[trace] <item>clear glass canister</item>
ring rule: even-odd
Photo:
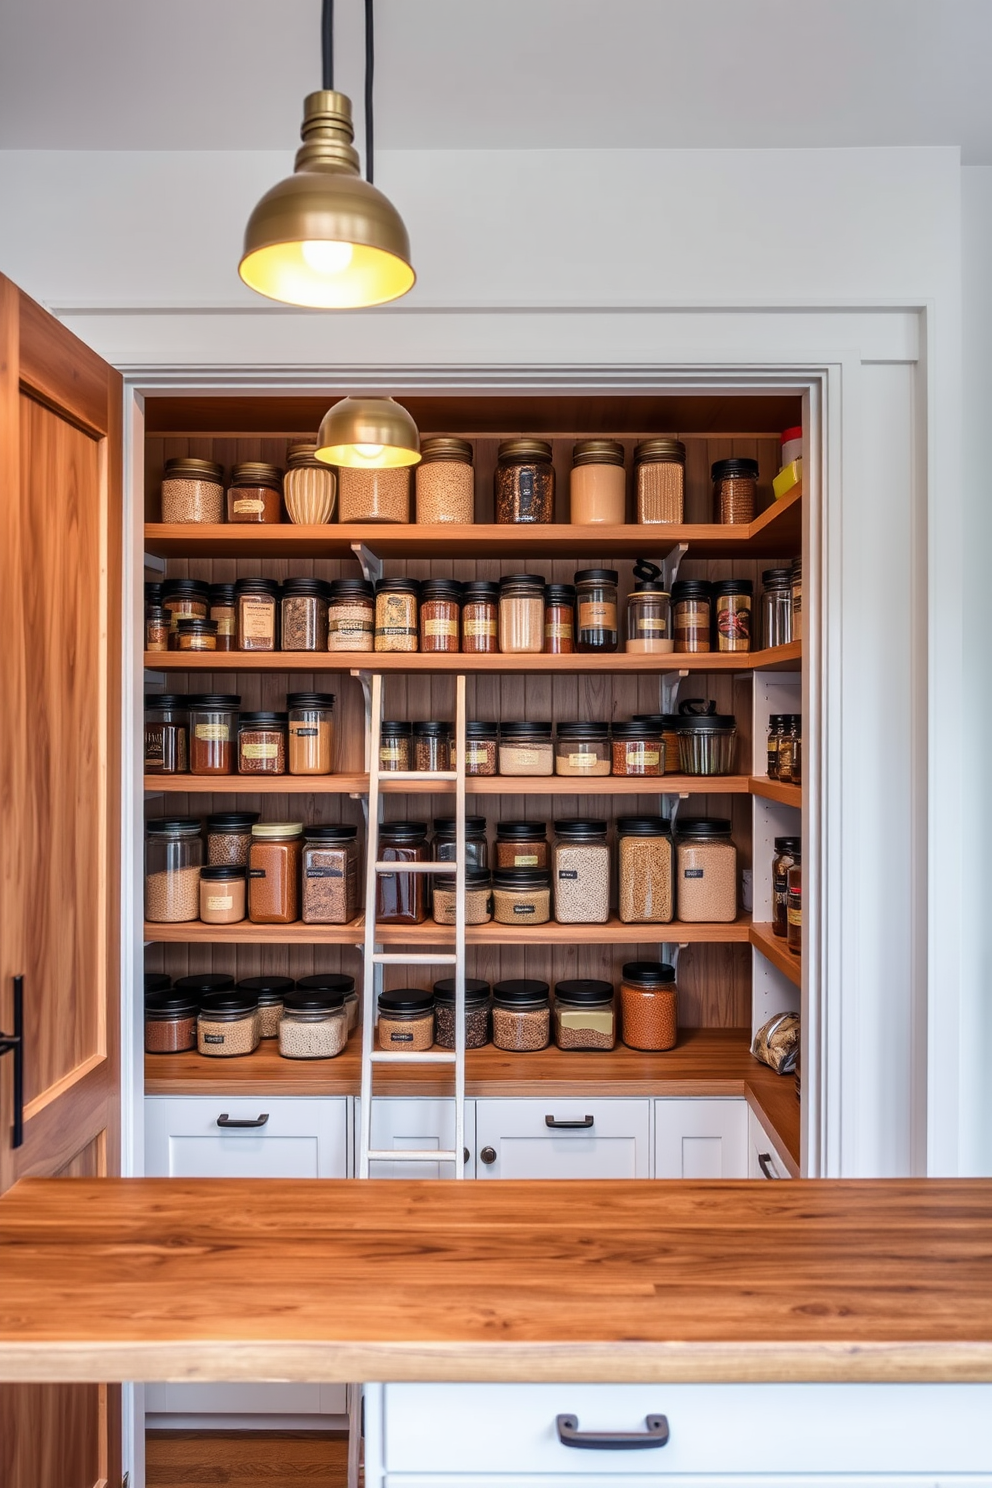
[[[521,721],[502,724],[500,730],[499,755],[499,774],[509,776],[551,776],[554,772],[554,753],[551,724]]]
[[[671,596],[662,583],[644,582],[636,584],[628,596],[626,620],[626,651],[630,653],[657,654],[673,652],[675,647],[672,625]]]
[[[762,630],[762,644],[766,649],[791,643],[793,636],[792,577],[791,568],[775,568],[762,572],[763,590],[761,600]]]
[[[416,652],[418,648],[418,600],[420,585],[416,580],[401,578],[379,580],[376,586],[374,650],[378,652]]]
[[[144,702],[144,774],[171,774],[186,773],[189,768],[188,737],[188,703],[184,694],[146,694]]]
[[[257,999],[260,1027],[260,1039],[277,1038],[285,996],[296,988],[296,981],[289,976],[272,975],[246,978],[238,982],[237,991]]]
[[[354,976],[338,973],[321,972],[300,978],[296,985],[301,992],[312,991],[340,993],[343,997],[349,1035],[357,1027],[359,1005]]]
[[[677,919],[687,923],[728,923],[736,919],[738,896],[737,851],[731,837],[731,821],[720,818],[683,818],[677,824],[676,853],[676,897]]]
[[[676,1047],[678,1035],[677,1005],[678,997],[675,971],[671,965],[661,962],[631,962],[623,965],[620,992],[622,1041],[630,1048],[646,1051],[663,1051]]]
[[[443,721],[426,720],[414,722],[412,726],[412,751],[413,759],[412,768],[417,771],[434,772],[445,772],[450,769],[451,735],[451,724]]]
[[[700,700],[685,700],[680,706],[677,729],[679,742],[681,772],[688,775],[728,775],[733,773],[736,755],[736,718],[732,715],[717,715],[715,702]]]
[[[668,438],[653,438],[639,442],[635,448],[634,461],[637,523],[645,524],[680,524],[684,521],[685,447],[681,441]]]
[[[472,445],[466,440],[449,436],[437,436],[421,442],[421,462],[416,468],[416,520],[418,524],[471,524],[474,520],[474,478]]]
[[[302,860],[302,897],[301,920],[309,924],[349,924],[358,912],[358,860],[357,827],[351,824],[307,826],[304,830],[304,842]]]
[[[550,584],[545,588],[544,635],[544,651],[548,654],[573,654],[575,650],[575,617],[576,591],[574,585]]]
[[[217,627],[215,622],[205,619],[180,619],[176,628],[176,650],[183,652],[217,651]]]
[[[209,618],[217,625],[217,635],[216,650],[226,652],[236,649],[236,622],[235,585],[231,583],[210,584],[209,591]]]
[[[550,849],[544,822],[506,821],[497,823],[495,846],[495,864],[498,869],[531,868],[546,870],[550,868]]]
[[[717,652],[749,652],[751,648],[753,583],[749,580],[730,579],[713,583],[714,632]]]
[[[285,1058],[306,1059],[330,1058],[339,1054],[346,1045],[348,1032],[344,993],[340,991],[299,990],[285,994],[282,1017],[279,1024],[279,1054]]]
[[[711,468],[714,497],[714,521],[723,524],[738,524],[749,523],[755,519],[757,499],[758,462],[748,458],[729,458],[714,462]]]
[[[303,825],[297,822],[268,822],[256,824],[252,829],[252,839],[249,852],[248,887],[248,917],[254,924],[289,924],[299,919],[301,861]]]
[[[196,1025],[200,1002],[187,994],[166,989],[146,996],[144,1002],[145,1035],[144,1044],[145,1052],[165,1054],[184,1052],[196,1048]]]
[[[674,642],[674,651],[681,653],[703,653],[711,651],[712,584],[702,580],[681,580],[673,583],[671,592]]]
[[[611,773],[610,729],[605,723],[578,721],[574,722],[562,722],[557,725],[555,759],[555,773],[560,776],[605,776]]]
[[[223,925],[237,923],[244,920],[246,915],[246,868],[224,865],[206,865],[201,869],[200,882],[200,920],[205,923]]]
[[[434,1040],[434,999],[432,991],[410,988],[386,989],[378,995],[378,1035],[380,1047],[385,1050],[422,1052],[432,1047]]]
[[[335,695],[327,693],[288,693],[287,698],[288,720],[288,770],[291,775],[327,775],[332,773],[334,765],[334,729],[333,714]]]
[[[461,650],[470,654],[492,654],[498,652],[499,584],[487,581],[470,581],[462,586],[461,637]]]
[[[606,923],[609,917],[610,883],[610,856],[606,835],[606,821],[591,819],[568,819],[554,822],[553,871],[555,902],[555,918],[558,923]]]
[[[801,838],[797,836],[783,836],[774,838],[774,855],[771,868],[772,910],[771,921],[774,934],[782,938],[787,938],[788,873],[793,864],[801,859]]]
[[[670,923],[674,917],[674,849],[668,820],[661,817],[621,817],[617,819],[618,889],[618,916],[625,923]]]
[[[235,587],[236,621],[236,649],[243,651],[262,651],[271,652],[279,649],[279,583],[270,579],[250,577],[238,580]]]
[[[254,711],[240,714],[238,729],[238,773],[242,775],[281,775],[286,774],[288,717],[286,712]]]
[[[234,773],[236,765],[236,736],[241,696],[224,694],[193,694],[189,698],[190,757],[190,773],[197,775],[228,775]]]
[[[419,599],[419,649],[423,652],[458,653],[460,645],[460,632],[462,585],[453,580],[427,580],[422,583]]]
[[[663,753],[663,767],[660,774],[680,774],[680,755],[677,729],[679,720],[677,715],[635,715],[631,722],[648,727],[654,736],[660,736]]]
[[[551,873],[542,870],[526,868],[496,869],[493,878],[493,919],[499,924],[524,926],[545,924],[551,920]]]
[[[228,520],[232,523],[274,524],[282,522],[282,472],[278,467],[262,462],[243,462],[233,467],[230,487],[227,493],[227,506]]]
[[[580,653],[612,653],[618,649],[619,632],[618,611],[618,571],[606,569],[588,569],[575,573],[576,597],[576,650]]]
[[[479,869],[488,868],[487,822],[485,816],[467,815],[465,819],[465,843],[466,863],[468,867]],[[434,818],[433,860],[454,862],[456,857],[456,820],[452,818]]]
[[[145,887],[145,919],[157,923],[177,923],[197,920],[199,916],[199,885],[203,855],[200,819],[175,817],[151,819],[146,824]]]
[[[316,458],[316,443],[308,442],[289,446],[287,453],[287,469],[282,483],[287,514],[291,522],[304,525],[321,525],[331,522],[334,513],[337,491],[337,479],[333,469]]]
[[[161,521],[167,524],[200,523],[221,523],[224,519],[223,467],[209,460],[182,457],[166,460],[161,492]]]
[[[611,982],[596,979],[576,978],[556,983],[554,1009],[555,1043],[562,1050],[586,1049],[613,1049],[616,1041],[614,989]]]
[[[207,993],[202,997],[197,1024],[197,1046],[199,1054],[210,1057],[237,1057],[253,1053],[260,1041],[260,1022],[257,998],[237,990]]]
[[[624,468],[624,449],[621,442],[608,439],[590,439],[576,442],[573,447],[572,466],[570,482],[570,522],[575,525],[623,525],[626,517],[626,480]]]
[[[466,869],[465,924],[472,925],[487,923],[491,917],[491,879],[487,869]],[[454,925],[456,921],[456,907],[457,901],[456,880],[453,875],[449,877],[438,875],[434,880],[432,911],[435,923],[443,925]]]
[[[338,518],[340,523],[364,523],[368,522],[409,523],[410,517],[411,467],[367,468],[340,467],[338,471]]]
[[[145,612],[145,651],[162,652],[169,650],[170,613],[164,607],[156,605],[147,605]]]
[[[166,580],[162,587],[161,605],[170,613],[168,649],[177,649],[177,627],[180,619],[192,618],[203,619],[208,618],[209,596],[209,585],[202,581],[186,579]]]
[[[538,439],[524,438],[504,441],[499,445],[497,466],[494,481],[495,515],[497,524],[551,524],[554,519],[555,474],[550,443]]]
[[[467,776],[493,776],[497,775],[498,751],[498,726],[494,723],[478,721],[468,721],[465,726],[466,744],[465,772]],[[451,751],[451,768],[456,768],[456,745],[453,739]]]
[[[511,1052],[531,1052],[543,1049],[548,1046],[550,1035],[550,989],[547,982],[534,979],[511,979],[497,982],[493,988],[492,1029],[494,1046]]]
[[[332,582],[328,610],[327,648],[329,652],[371,652],[374,647],[375,617],[375,602],[373,585],[362,579],[343,579]]]
[[[485,1047],[489,1041],[490,1017],[490,984],[482,979],[466,977],[465,982],[465,1048],[470,1049]],[[455,978],[445,978],[434,982],[435,1012],[435,1040],[439,1048],[451,1049],[455,1048]]]
[[[412,724],[406,721],[384,720],[381,727],[379,758],[380,771],[395,771],[404,772],[412,769]]]
[[[328,636],[328,609],[330,586],[320,579],[292,578],[283,582],[281,592],[281,649],[285,651],[326,651]]]
[[[499,590],[499,650],[506,654],[537,654],[544,650],[544,609],[545,582],[543,576],[528,574],[512,574],[501,579]]]
[[[664,773],[664,750],[659,721],[652,723],[625,722],[615,723],[612,730],[612,774],[616,776],[631,776],[658,777]]]
[[[426,920],[429,901],[428,876],[422,872],[402,872],[403,863],[425,863],[431,861],[426,824],[421,822],[392,822],[383,824],[380,830],[380,862],[397,864],[396,872],[379,873],[376,878],[377,895],[376,918],[378,922],[388,924],[420,924]]]

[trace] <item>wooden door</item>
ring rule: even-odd
[[[119,759],[120,713],[122,392],[119,375],[9,281],[0,277],[0,759],[0,1031],[12,1034],[14,977],[23,977],[23,1141],[14,1146],[14,1055],[0,1056],[0,1193],[26,1176],[99,1176],[119,1172]],[[0,1389],[0,1483],[5,1488],[116,1488],[120,1480],[117,1390],[106,1386],[25,1385]]]

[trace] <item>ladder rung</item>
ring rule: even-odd
[[[380,781],[387,782],[399,780],[404,781],[422,781],[426,780],[437,781],[457,781],[458,775],[456,771],[433,772],[429,771],[379,771]]]
[[[371,1051],[369,1056],[372,1063],[389,1063],[393,1062],[410,1064],[414,1063],[437,1064],[450,1064],[455,1062],[455,1054],[451,1052],[426,1052],[398,1051]]]
[[[373,963],[384,965],[431,965],[435,964],[448,965],[455,965],[458,958],[454,955],[444,954],[412,953],[413,954],[378,952],[373,954],[372,959]]]
[[[456,871],[456,864],[452,861],[433,861],[429,862],[376,862],[374,866],[377,873],[386,873],[390,874],[411,873],[434,874],[452,876]]]
[[[458,1163],[459,1155],[453,1151],[447,1150],[435,1151],[410,1149],[412,1150],[369,1150],[368,1157],[370,1162],[379,1161],[424,1163],[429,1162],[443,1162]]]

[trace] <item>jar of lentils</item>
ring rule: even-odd
[[[417,771],[432,772],[447,772],[450,768],[451,725],[445,721],[416,721],[412,726],[413,769]]]
[[[459,652],[462,586],[454,580],[425,580],[421,586],[419,598],[419,648],[421,652],[443,653],[455,653]]]
[[[685,447],[681,441],[669,438],[652,438],[639,442],[635,448],[634,462],[637,522],[644,524],[680,524],[684,521]]]
[[[664,1051],[675,1047],[678,1035],[677,1012],[677,988],[674,967],[663,962],[632,962],[624,964],[620,989],[621,1009],[621,1034],[624,1044],[631,1048],[646,1051]]]
[[[177,923],[193,921],[199,918],[199,884],[203,855],[200,819],[175,817],[149,820],[146,825],[147,837],[145,873],[145,919],[158,923]]]
[[[302,990],[298,988],[285,994],[283,1013],[279,1023],[279,1053],[283,1058],[314,1059],[331,1058],[339,1054],[346,1045],[348,1032],[344,993],[339,990]]]
[[[615,722],[612,731],[612,775],[617,776],[633,776],[658,777],[664,773],[664,748],[661,737],[660,723],[634,722]]]
[[[327,650],[329,585],[322,580],[305,578],[290,578],[283,581],[281,593],[281,649],[285,651],[323,651]]]
[[[752,522],[756,516],[757,484],[759,470],[758,461],[747,458],[730,458],[714,462],[711,471],[714,494],[714,521],[723,524],[743,524]]]
[[[363,579],[338,579],[331,584],[328,609],[327,648],[329,652],[371,652],[374,647],[375,617],[375,602],[373,586]]]
[[[466,440],[449,436],[438,436],[421,441],[421,462],[416,468],[416,520],[418,524],[430,525],[455,523],[470,524],[474,521],[474,479],[472,445]]]
[[[485,1047],[489,1041],[490,1007],[490,984],[482,979],[466,977],[465,982],[465,1048],[470,1049]],[[451,1049],[455,1048],[455,978],[445,978],[434,982],[435,1016],[435,1041],[439,1048]]]
[[[496,983],[493,989],[493,1043],[497,1048],[514,1052],[530,1052],[547,1048],[550,1036],[550,988],[547,982],[534,979],[510,979]]]
[[[338,519],[340,523],[408,523],[410,519],[411,470],[408,466],[366,469],[345,467],[338,468]]]
[[[224,520],[223,467],[212,461],[189,457],[167,459],[161,489],[161,521],[167,524],[202,523],[218,524]]]
[[[618,916],[624,923],[667,924],[674,919],[674,884],[675,874],[674,849],[668,819],[656,816],[622,817],[617,819],[618,889]]]
[[[550,444],[540,439],[522,438],[503,441],[499,446],[495,482],[495,510],[497,524],[551,524],[554,519],[555,475]]]
[[[462,585],[461,638],[461,650],[468,654],[495,654],[498,650],[499,586],[496,582],[472,581]]]
[[[282,521],[282,472],[278,467],[262,462],[243,462],[233,467],[231,482],[227,495],[228,520],[232,523],[276,524]]]
[[[405,578],[393,578],[377,581],[376,593],[374,648],[376,652],[391,652],[410,653],[418,650],[418,600],[420,585],[418,581]]]
[[[405,772],[413,769],[411,748],[412,726],[408,721],[384,720],[381,724],[379,758],[379,767],[381,771],[390,771]]]
[[[252,826],[259,820],[260,812],[227,812],[213,814],[207,817],[206,825],[207,847],[207,862],[211,865],[247,866]]]

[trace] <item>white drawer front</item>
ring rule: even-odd
[[[394,1474],[557,1475],[560,1482],[643,1477],[660,1484],[680,1475],[724,1474],[734,1481],[748,1474],[782,1473],[781,1488],[808,1473],[817,1484],[828,1474],[879,1473],[886,1488],[897,1474],[927,1474],[930,1488],[952,1473],[989,1474],[978,1481],[992,1484],[992,1385],[571,1385],[398,1384],[384,1386],[384,1469],[391,1484]],[[580,1431],[643,1432],[648,1415],[665,1415],[670,1435],[666,1446],[644,1450],[578,1450],[559,1443],[556,1416],[575,1415]]]
[[[477,1100],[476,1105],[476,1173],[479,1178],[537,1179],[568,1179],[645,1178],[650,1176],[650,1109],[648,1100],[612,1100],[550,1097],[542,1099]],[[576,1123],[549,1127],[548,1117],[559,1123]]]
[[[661,1179],[739,1179],[747,1176],[747,1106],[744,1098],[662,1098],[655,1101],[656,1141],[655,1177]]]
[[[374,1097],[372,1103],[371,1146],[377,1150],[454,1150],[454,1105],[452,1099]],[[371,1178],[451,1178],[452,1164],[371,1163]],[[465,1143],[469,1156],[463,1166],[465,1177],[475,1176],[475,1139],[474,1102],[465,1101]],[[356,1100],[356,1134],[361,1113],[361,1102]]]
[[[750,1107],[748,1113],[748,1178],[764,1180],[789,1180],[791,1176],[784,1159],[771,1136]]]
[[[149,1097],[145,1103],[145,1151],[147,1176],[223,1178],[341,1178],[347,1176],[347,1102],[344,1098],[310,1099],[224,1096],[220,1097]],[[217,1124],[222,1116],[231,1121],[254,1121],[263,1115],[267,1118],[262,1126],[236,1127]]]

